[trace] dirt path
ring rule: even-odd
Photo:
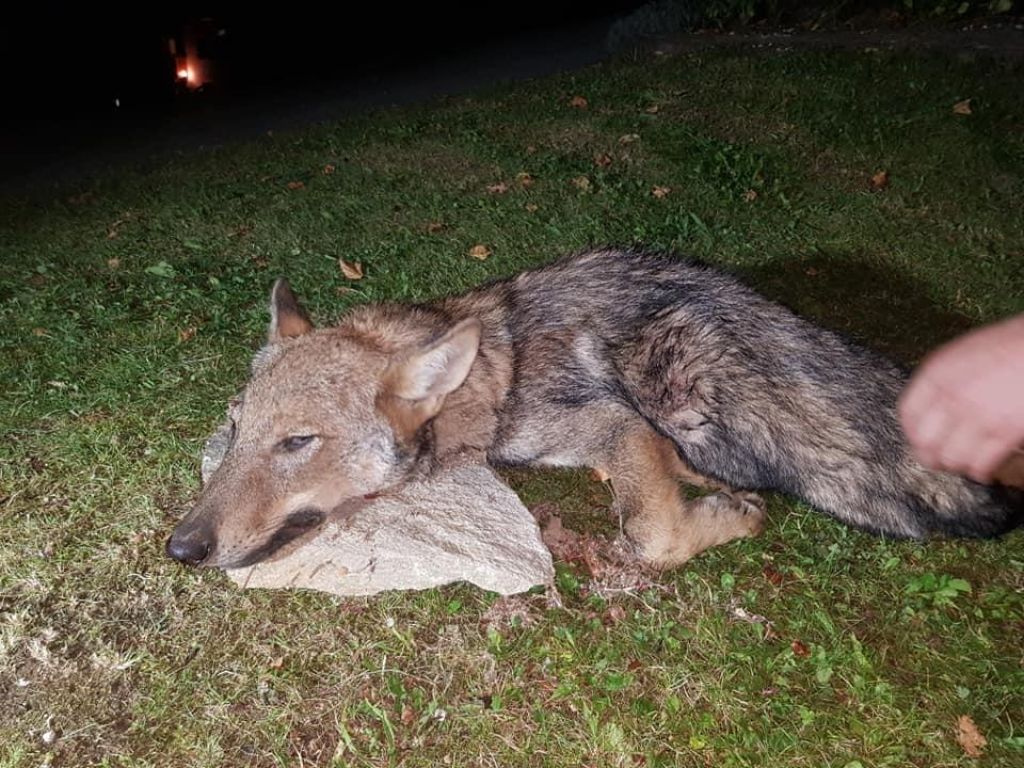
[[[684,53],[715,48],[740,48],[781,52],[791,50],[861,50],[871,48],[896,51],[934,52],[965,56],[989,56],[1018,61],[1024,60],[1024,20],[1012,19],[993,22],[979,22],[962,26],[941,26],[922,24],[899,28],[873,28],[808,31],[789,29],[730,33],[702,32],[673,38],[658,45],[657,50],[667,53]]]

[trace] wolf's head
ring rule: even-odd
[[[277,282],[271,292],[271,319],[267,345],[254,358],[251,377],[240,404],[231,409],[232,438],[224,459],[205,487],[193,510],[177,527],[167,543],[167,554],[180,562],[221,567],[241,567],[259,562],[288,542],[313,529],[330,515],[355,509],[363,499],[408,480],[421,465],[425,428],[441,409],[446,396],[462,385],[476,356],[481,332],[479,321],[470,319],[451,325],[429,315],[417,318],[415,309],[395,309],[363,312],[357,321],[316,331],[284,279]]]

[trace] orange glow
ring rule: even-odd
[[[177,73],[178,79],[189,79],[189,71],[186,69],[180,69]]]

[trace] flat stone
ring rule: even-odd
[[[554,572],[551,555],[543,542],[535,519],[515,494],[489,467],[476,465],[452,469],[373,500],[348,517],[327,520],[310,538],[295,542],[267,560],[250,567],[225,570],[234,583],[246,588],[311,589],[344,596],[370,595],[389,590],[420,590],[463,581],[506,596],[552,583]],[[229,430],[223,427],[209,439],[203,454],[201,471],[204,484],[220,464],[229,441]]]

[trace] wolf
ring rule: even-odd
[[[758,492],[778,490],[852,526],[892,537],[924,539],[934,535],[994,537],[1020,524],[1024,495],[998,485],[987,486],[922,466],[913,458],[897,420],[896,402],[908,374],[892,363],[770,301],[722,270],[678,256],[607,248],[582,252],[466,293],[421,304],[377,304],[355,307],[333,326],[316,330],[284,279],[272,288],[268,340],[252,361],[250,381],[230,414],[233,434],[225,458],[166,545],[169,556],[186,563],[229,568],[255,564],[334,515],[352,514],[365,500],[461,462],[540,467],[592,467],[610,476],[626,542],[644,561],[657,568],[674,568],[710,547],[761,532],[766,507]],[[707,494],[684,498],[679,482],[705,486]]]

